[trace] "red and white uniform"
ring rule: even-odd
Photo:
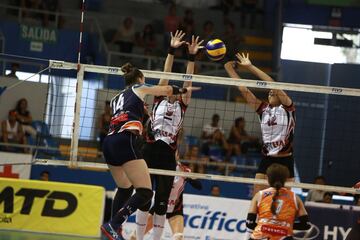
[[[167,213],[172,213],[175,209],[176,204],[180,196],[184,190],[186,182],[186,177],[176,176],[175,175],[171,192],[169,197],[168,204]],[[179,165],[178,163],[176,170],[176,171],[183,172],[191,172],[191,169],[183,165]]]
[[[292,146],[295,124],[295,107],[292,105],[288,107],[282,105],[274,107],[269,104],[270,103],[263,102],[259,107],[257,111],[261,125],[262,136],[263,144],[263,154],[267,156],[275,156],[273,155],[292,153]]]
[[[174,103],[170,103],[165,97],[155,97],[154,101],[154,105],[152,110],[151,123],[151,129],[153,137],[155,141],[161,140],[168,144],[168,145],[174,149],[176,149],[176,145],[178,133],[182,126],[185,112],[187,107],[182,100],[175,101]]]

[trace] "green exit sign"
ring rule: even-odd
[[[50,43],[54,44],[57,42],[58,36],[58,31],[55,29],[53,29],[35,26],[21,25],[20,26],[20,34],[21,38],[32,42]]]

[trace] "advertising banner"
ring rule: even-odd
[[[81,236],[88,237],[96,237],[100,236],[100,227],[103,217],[105,194],[105,189],[97,186],[51,182],[0,178],[0,229],[19,230],[34,232],[51,233]]]
[[[246,222],[247,212],[251,201],[245,200],[233,199],[217,197],[184,194],[184,216],[185,224],[184,239],[188,240],[192,239],[201,240],[238,240],[243,239],[246,231]],[[131,217],[124,228],[124,233],[125,237],[129,237],[133,229],[136,228],[134,217]],[[171,228],[166,224],[165,230],[163,235],[163,239],[172,240]],[[150,234],[148,234],[145,239],[148,240],[152,239]]]
[[[30,154],[13,153],[7,152],[0,152],[0,177],[12,178],[29,179],[30,177],[31,169],[31,165],[32,155]]]
[[[246,219],[250,201],[244,200],[184,194],[184,217],[185,223],[184,240],[244,240],[244,235],[246,228]],[[313,225],[310,231],[295,231],[294,240],[344,240],[351,230],[353,225],[360,217],[360,207],[344,206],[334,204],[314,203],[308,203],[305,205]],[[132,232],[136,228],[135,219],[132,215],[124,229],[124,236],[128,239]],[[172,235],[170,227],[166,224],[162,240],[171,240]],[[152,239],[151,232],[144,238],[148,240]]]

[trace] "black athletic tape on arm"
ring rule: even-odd
[[[190,54],[188,55],[188,59],[190,62],[194,62],[195,60],[196,55],[194,54]]]
[[[253,213],[248,213],[246,224],[247,228],[253,230],[256,228],[257,224],[256,222],[257,214]]]
[[[187,92],[187,89],[185,88],[181,88],[175,85],[172,85],[173,91],[173,95],[183,94]]]
[[[311,225],[309,220],[309,216],[307,215],[303,215],[298,218],[299,222],[295,222],[293,226],[293,229],[298,230],[307,230],[311,228]]]
[[[175,48],[173,47],[169,47],[168,52],[168,54],[174,55],[175,51]]]

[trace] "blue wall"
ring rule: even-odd
[[[329,25],[329,21],[331,14],[332,7],[328,6],[312,5],[307,4],[305,0],[290,0],[284,1],[283,18],[283,22],[288,23],[293,23],[315,25]],[[360,27],[360,8],[356,7],[342,7],[342,16],[341,21],[343,27]]]
[[[288,92],[296,104],[296,113],[297,123],[295,131],[295,159],[302,182],[312,182],[314,177],[318,175],[320,169],[330,184],[346,186],[352,186],[358,179],[358,171],[360,168],[360,162],[358,158],[358,149],[360,149],[360,141],[357,137],[360,133],[360,129],[358,126],[360,122],[360,98],[318,94]],[[282,61],[282,81],[286,82],[336,86],[343,87],[360,88],[360,82],[357,80],[360,75],[360,65],[342,64],[335,64],[331,65],[307,62],[291,61]],[[319,169],[320,159],[323,159],[323,166]]]
[[[58,35],[57,42],[53,44],[51,43],[43,43],[43,51],[39,52],[33,51],[30,50],[30,42],[21,38],[20,31],[20,26],[18,23],[10,22],[0,21],[0,31],[4,35],[6,40],[5,45],[5,53],[35,58],[59,60],[73,62],[77,62],[77,56],[79,44],[79,32],[67,30],[58,30]],[[98,51],[98,46],[99,42],[98,38],[95,34],[85,33],[83,35],[82,58],[82,62],[85,63],[91,60],[95,64],[104,64],[105,60],[104,56]],[[38,69],[24,66],[20,66],[20,71],[38,72]],[[32,60],[34,62],[38,62],[44,64],[47,62]]]

